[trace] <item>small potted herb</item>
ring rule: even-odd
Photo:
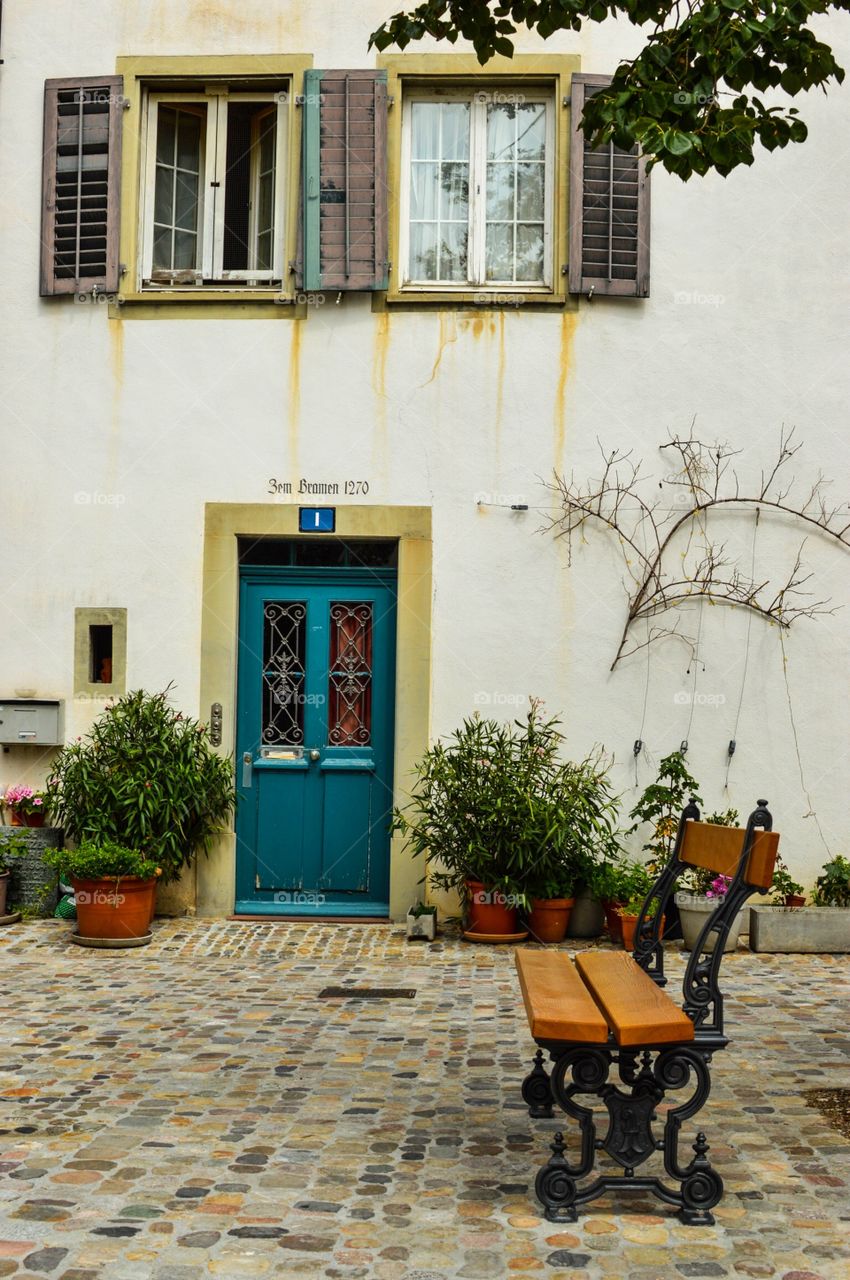
[[[802,884],[793,880],[787,867],[780,855],[777,855],[772,885],[772,890],[786,907],[801,907],[805,905],[805,898]]]
[[[436,905],[418,902],[408,909],[406,920],[406,936],[408,940],[421,938],[432,942],[436,935],[437,913]]]

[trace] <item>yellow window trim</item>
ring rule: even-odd
[[[474,53],[450,53],[398,54],[378,54],[376,66],[388,72],[388,93],[393,101],[388,124],[388,188],[392,193],[401,191],[402,113],[405,86],[427,86],[444,82],[497,85],[516,89],[524,85],[553,90],[555,109],[555,169],[552,246],[552,290],[507,288],[454,290],[402,287],[399,253],[398,201],[389,225],[389,257],[392,265],[385,303],[414,306],[441,305],[480,309],[489,305],[506,310],[504,295],[515,292],[529,306],[562,306],[569,303],[565,271],[568,261],[568,239],[570,109],[562,103],[569,98],[571,77],[582,69],[579,55],[519,54],[512,58],[495,56],[482,68]],[[492,292],[492,303],[484,296]]]
[[[294,276],[288,273],[288,265],[297,255],[297,221],[300,180],[301,135],[301,109],[296,106],[295,97],[303,92],[303,73],[313,66],[313,55],[296,53],[281,55],[233,55],[138,57],[118,57],[115,71],[124,77],[124,96],[129,106],[124,112],[121,175],[121,211],[120,260],[124,267],[116,302],[110,305],[109,316],[150,318],[198,315],[263,316],[270,318],[291,318],[302,311],[294,302],[296,292]],[[142,290],[138,288],[139,254],[139,204],[141,187],[143,103],[144,90],[162,83],[210,84],[216,81],[267,81],[287,78],[291,86],[288,114],[288,149],[284,261],[287,277],[280,288]]]

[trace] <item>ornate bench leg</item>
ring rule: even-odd
[[[544,1054],[542,1050],[538,1048],[535,1057],[533,1069],[522,1083],[522,1096],[529,1108],[529,1116],[533,1118],[553,1118],[553,1110],[550,1077],[543,1065]]]
[[[682,1205],[679,1216],[684,1224],[691,1225],[713,1225],[715,1220],[710,1211],[721,1199],[723,1192],[723,1182],[706,1157],[709,1148],[704,1133],[699,1131],[693,1149],[697,1155],[688,1167],[687,1175],[681,1185]]]
[[[551,1145],[552,1155],[546,1165],[541,1168],[536,1176],[535,1187],[537,1197],[543,1205],[546,1219],[552,1222],[577,1222],[577,1212],[575,1204],[577,1192],[576,1182],[570,1173],[568,1162],[564,1156],[565,1146],[562,1132],[557,1132]]]

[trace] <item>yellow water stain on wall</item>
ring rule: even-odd
[[[107,321],[110,349],[110,361],[112,377],[111,416],[111,428],[108,440],[108,463],[109,481],[113,488],[119,463],[118,450],[121,428],[122,401],[124,385],[124,333],[123,322],[120,318]]]
[[[290,474],[296,476],[298,469],[298,450],[300,423],[301,395],[301,348],[303,319],[295,319],[290,323],[291,333],[288,374],[287,411]]]
[[[384,312],[376,315],[372,364],[371,382],[375,397],[375,412],[373,430],[372,463],[374,469],[383,472],[387,455],[387,413],[386,368],[390,337],[390,312]]]
[[[573,358],[573,347],[578,318],[578,312],[564,312],[561,317],[561,326],[559,348],[558,375],[554,407],[555,446],[553,464],[556,471],[562,467],[566,433],[566,389]]]
[[[432,367],[431,373],[424,383],[420,384],[420,389],[434,381],[440,367],[446,348],[458,340],[458,330],[456,312],[439,312],[439,332],[438,349]]]

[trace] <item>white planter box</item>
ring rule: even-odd
[[[750,946],[753,951],[783,953],[850,953],[850,908],[828,907],[806,907],[790,908],[779,905],[764,905],[750,907]]]
[[[437,912],[415,915],[409,911],[406,918],[406,939],[421,939],[433,941],[436,935]]]

